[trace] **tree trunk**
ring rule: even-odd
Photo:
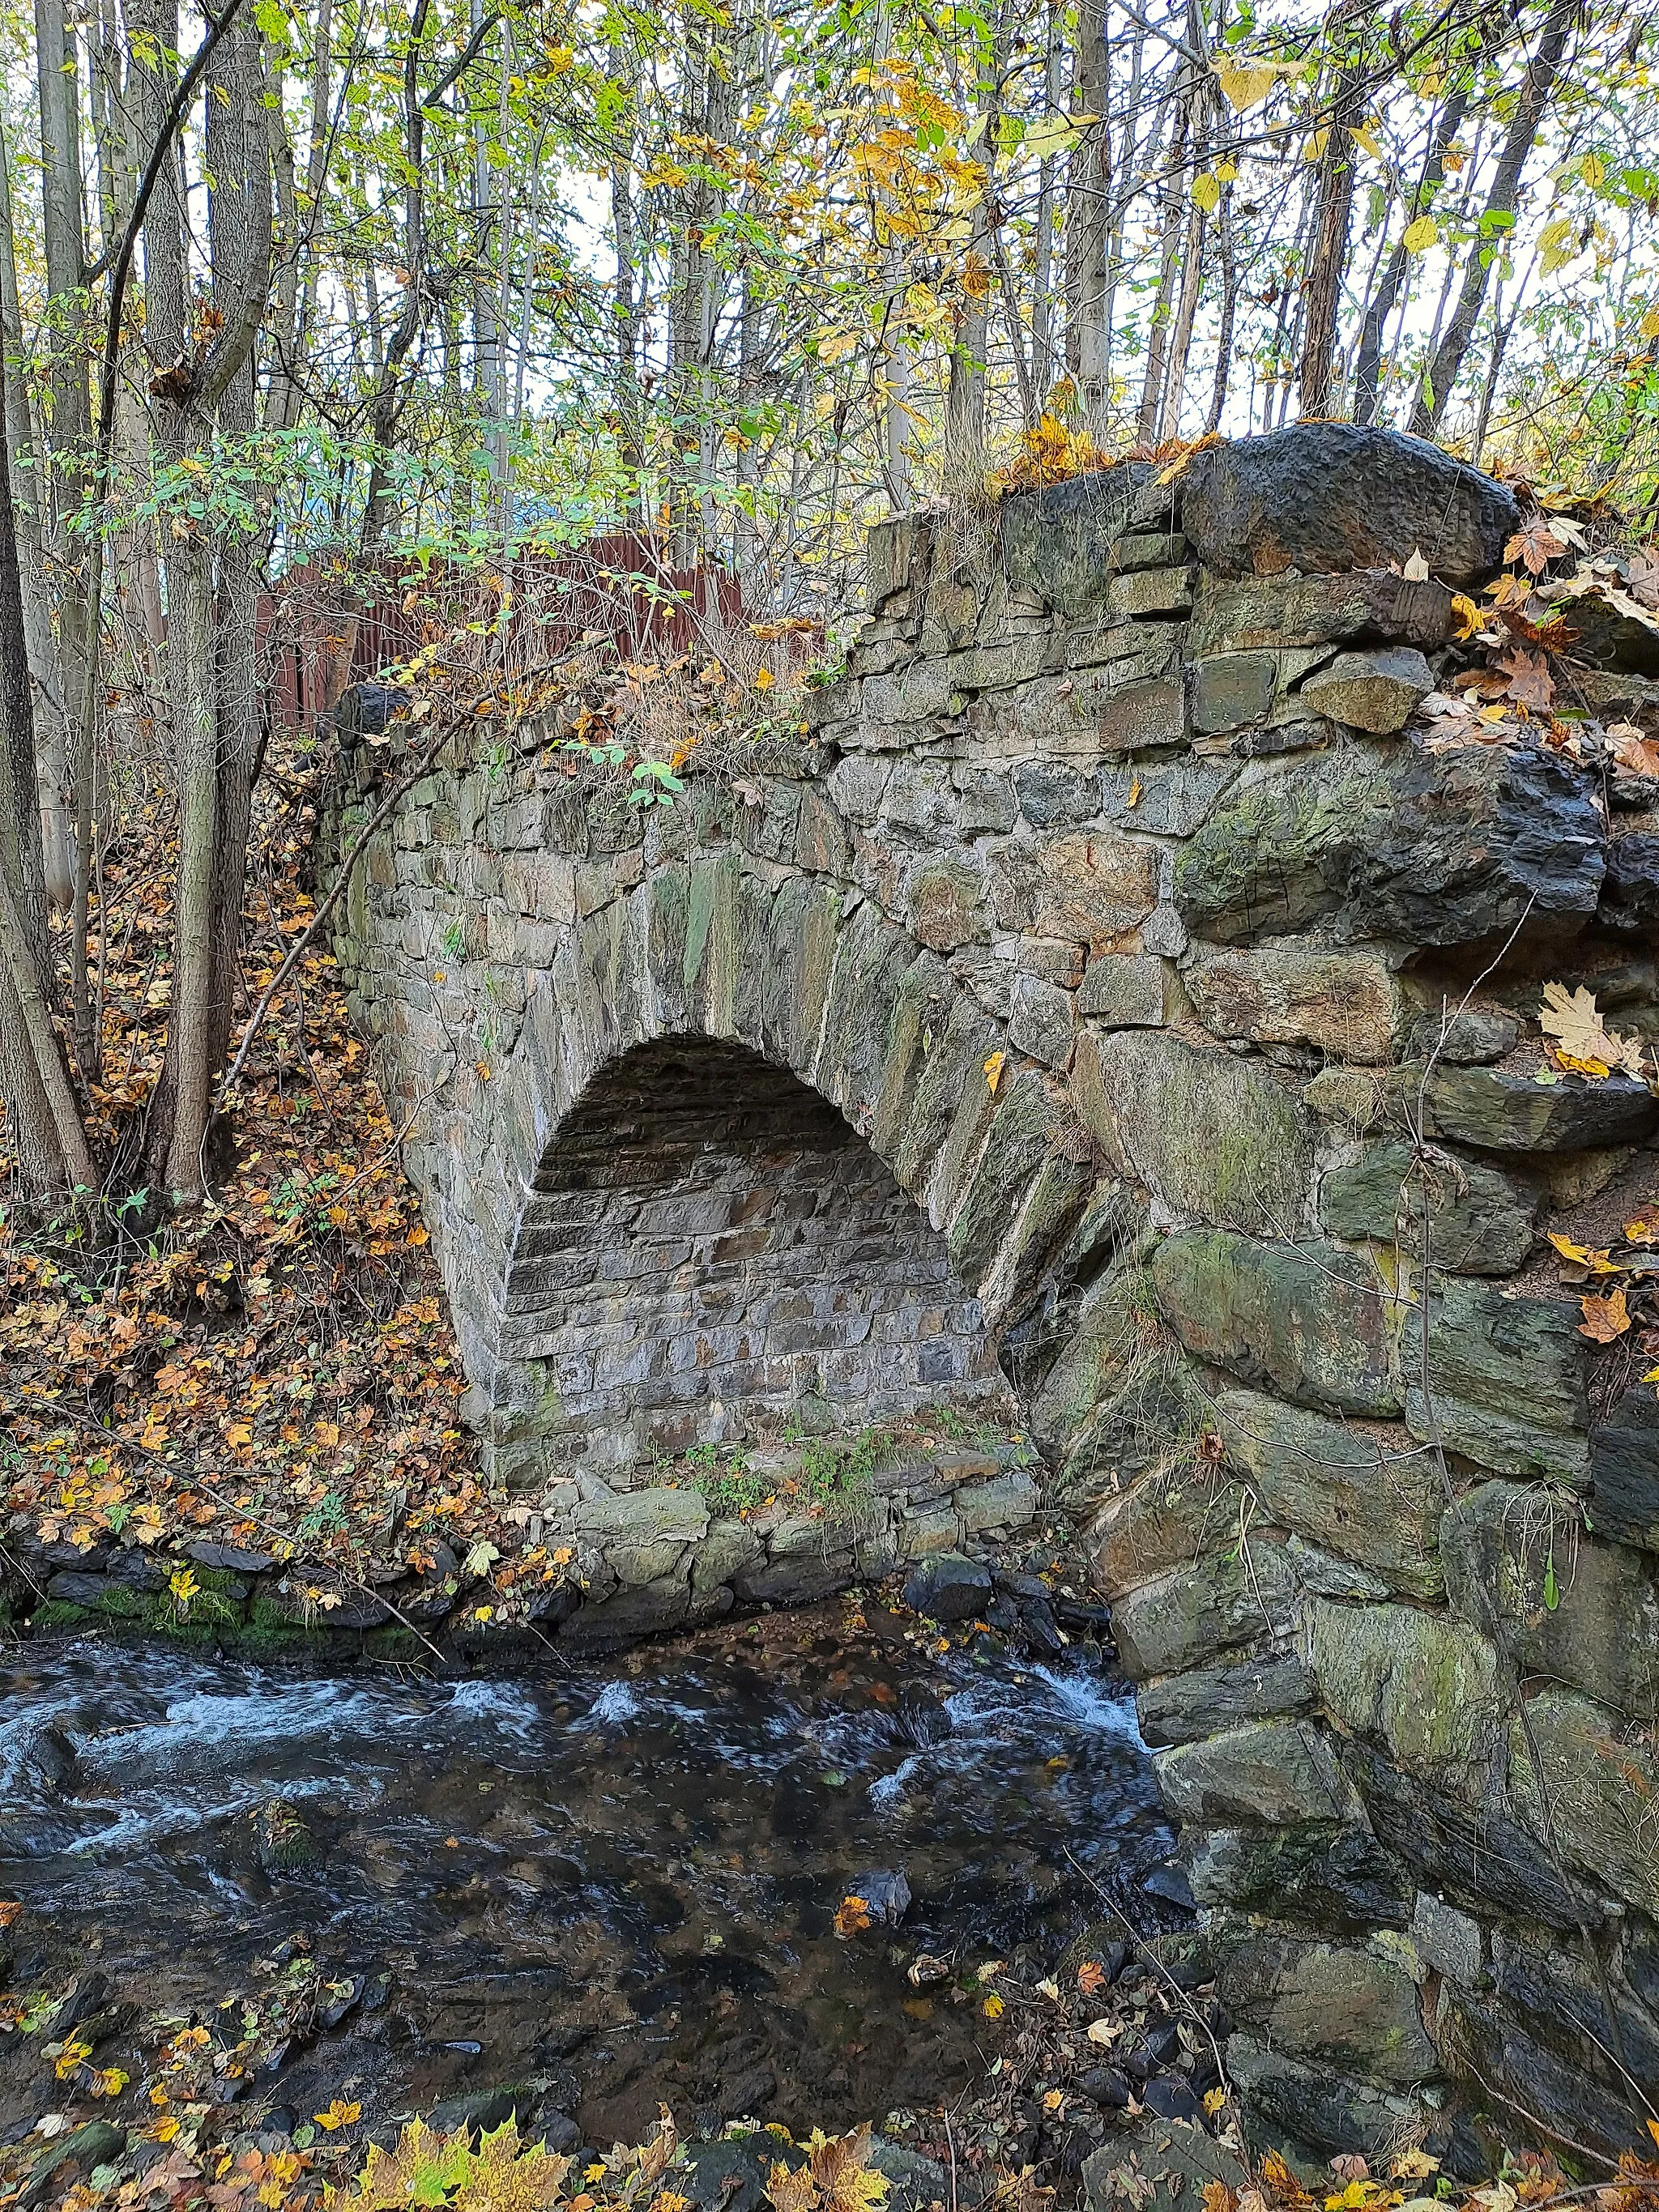
[[[1380,283],[1365,307],[1356,356],[1353,419],[1357,424],[1369,425],[1375,420],[1380,390],[1383,333],[1408,271],[1411,258],[1401,243],[1396,240]],[[1437,118],[1432,143],[1421,178],[1404,211],[1406,228],[1422,212],[1430,192],[1444,180],[1443,157],[1455,141],[1468,110],[1469,87],[1465,84],[1455,89]]]
[[[1110,395],[1109,342],[1108,310],[1111,168],[1109,61],[1105,34],[1105,0],[1079,0],[1073,79],[1073,107],[1095,118],[1072,153],[1068,168],[1064,243],[1068,321],[1067,358],[1076,381],[1080,427],[1099,441],[1107,435]]]
[[[1364,52],[1340,64],[1325,144],[1319,164],[1312,252],[1304,285],[1304,343],[1298,374],[1300,416],[1304,419],[1325,419],[1330,413],[1332,370],[1342,287],[1348,258],[1355,172],[1352,125],[1358,118],[1360,90],[1364,82]]]
[[[1161,408],[1182,226],[1182,198],[1180,180],[1183,173],[1188,121],[1186,106],[1179,95],[1164,195],[1158,284],[1148,327],[1146,360],[1136,428],[1137,444],[1150,447],[1156,441]]]
[[[1522,175],[1553,92],[1579,7],[1579,0],[1555,0],[1519,89],[1477,236],[1469,247],[1462,289],[1450,323],[1433,353],[1426,392],[1419,390],[1409,425],[1413,434],[1425,437],[1436,435],[1476,327],[1489,281],[1493,244],[1511,228]]]

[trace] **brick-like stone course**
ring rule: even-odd
[[[1431,749],[1409,724],[1414,702],[1454,672],[1452,594],[1499,557],[1512,496],[1417,441],[1316,424],[1200,455],[1172,485],[1138,462],[1003,501],[997,532],[933,513],[883,524],[870,539],[869,620],[795,756],[690,773],[685,797],[642,820],[522,730],[416,787],[350,886],[337,951],[410,1144],[493,1463],[563,1511],[597,1578],[585,1613],[624,1630],[810,1589],[1023,1519],[1036,1493],[1015,1471],[878,1489],[874,1533],[718,1523],[631,1535],[604,1519],[648,1498],[647,1449],[766,1429],[799,1394],[836,1420],[994,1395],[1000,1356],[1066,1508],[1097,1518],[1097,1569],[1161,1760],[1237,2027],[1231,2058],[1257,2112],[1319,2149],[1422,2130],[1455,2163],[1528,2108],[1574,2141],[1606,2144],[1619,2081],[1600,2052],[1659,2038],[1659,1778],[1654,1771],[1659,1424],[1652,1395],[1583,1337],[1541,1241],[1654,1190],[1659,1100],[1633,1079],[1535,1081],[1540,981],[1606,988],[1621,1026],[1659,1035],[1659,976],[1632,935],[1628,858],[1597,780],[1539,744]],[[1559,1946],[1588,1929],[1601,1962],[1571,2001],[1600,2017],[1602,1971],[1624,2026],[1590,2023],[1569,2067],[1514,1962]],[[349,751],[330,835],[357,819],[383,755]]]

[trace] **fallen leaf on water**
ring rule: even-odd
[[[1594,1341],[1609,1343],[1626,1332],[1631,1326],[1625,1291],[1621,1285],[1604,1298],[1588,1294],[1580,1299],[1581,1310],[1584,1317],[1577,1333]]]
[[[22,1911],[21,1902],[18,1900],[0,1900],[0,1929],[7,1928],[13,1924],[20,1916]]]
[[[851,1893],[844,1897],[836,1914],[834,1924],[836,1935],[844,1940],[868,1929],[873,1924],[870,1905],[866,1899]]]

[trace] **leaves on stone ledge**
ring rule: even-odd
[[[1544,1033],[1557,1039],[1553,1057],[1561,1066],[1598,1080],[1607,1078],[1616,1066],[1639,1078],[1646,1073],[1644,1048],[1638,1039],[1626,1037],[1607,1029],[1592,994],[1581,985],[1571,992],[1557,981],[1546,985],[1538,1018]]]
[[[1625,1288],[1620,1285],[1605,1297],[1587,1294],[1579,1300],[1583,1318],[1577,1333],[1598,1343],[1611,1343],[1628,1330],[1632,1324]]]

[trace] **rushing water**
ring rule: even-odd
[[[976,2069],[977,2008],[916,1991],[904,1969],[920,1950],[975,1962],[1030,1944],[1053,1953],[1096,1908],[1069,1853],[1152,1926],[1164,1909],[1141,1888],[1170,1846],[1124,1685],[1087,1656],[1033,1668],[1005,1655],[927,1656],[893,1637],[883,1646],[823,1615],[772,1621],[591,1670],[447,1682],[401,1676],[301,1677],[154,1650],[116,1650],[93,1643],[22,1649],[0,1672],[0,1893],[23,1900],[44,1985],[92,1964],[145,2015],[210,2007],[296,1931],[342,1974],[391,1975],[390,2001],[295,2057],[262,2091],[298,2107],[348,2081],[386,2111],[471,2087],[533,2079],[591,2142],[637,2135],[664,2096],[687,2123],[741,2112],[829,2124],[940,2097]],[[256,1863],[248,1815],[276,1795],[304,1816],[320,1854],[311,1873],[274,1881]],[[915,1898],[901,1928],[838,1938],[835,1910],[860,1875],[902,1870]],[[40,2094],[0,2087],[0,2124],[40,2111]]]

